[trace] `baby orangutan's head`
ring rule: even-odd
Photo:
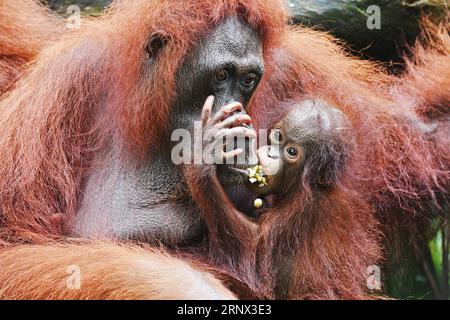
[[[248,182],[248,188],[262,196],[273,194],[283,196],[296,191],[301,183],[307,183],[313,188],[328,188],[335,182],[343,168],[345,160],[350,151],[353,139],[351,132],[351,125],[343,112],[319,100],[307,100],[300,103],[295,103],[285,117],[279,122],[273,126],[270,132],[268,145],[260,148],[257,153],[265,180],[265,184]]]

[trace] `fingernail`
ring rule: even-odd
[[[214,101],[214,96],[208,96],[208,97],[206,101],[208,104],[212,104]]]

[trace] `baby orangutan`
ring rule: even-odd
[[[256,253],[256,266],[262,282],[266,287],[261,287],[260,296],[265,298],[290,299],[348,299],[365,297],[366,287],[367,268],[378,260],[378,251],[366,252],[368,242],[378,249],[376,222],[369,217],[370,208],[348,188],[344,178],[351,169],[349,162],[355,146],[353,129],[350,122],[344,113],[322,101],[314,100],[307,100],[300,103],[293,104],[286,116],[272,127],[269,136],[269,144],[257,150],[260,167],[252,171],[246,186],[260,196],[270,198],[265,209],[257,211],[259,218],[259,229]],[[254,207],[259,207],[261,201],[257,199]],[[353,248],[350,252],[344,248]]]
[[[265,208],[255,211],[256,221],[247,217],[253,214],[245,211],[245,215],[234,208],[227,211],[229,216],[240,217],[234,220],[236,224],[242,224],[254,232],[253,241],[245,236],[241,237],[251,255],[240,256],[254,261],[244,267],[257,271],[257,279],[245,279],[253,294],[258,298],[297,299],[354,299],[367,297],[367,268],[377,263],[379,257],[378,228],[371,206],[352,189],[356,185],[352,179],[358,179],[357,174],[353,174],[351,160],[356,148],[354,129],[344,113],[332,106],[319,100],[306,100],[299,103],[293,103],[287,115],[272,127],[269,136],[269,144],[256,150],[259,166],[247,169],[242,167],[234,169],[241,176],[240,180],[248,189],[262,198],[268,198]],[[256,137],[251,132],[249,116],[235,114],[233,105],[226,107],[211,119],[207,102],[203,111],[204,135],[206,139],[204,149],[216,149],[216,145],[223,146],[223,129],[232,130],[244,137]],[[224,199],[224,191],[217,187],[217,183],[207,183],[209,189],[201,191],[219,199]],[[215,154],[219,159],[236,156],[244,151],[238,148],[229,152]],[[228,199],[220,205],[226,209],[233,207]],[[218,171],[203,170],[213,178]],[[219,137],[211,142],[210,135]],[[204,166],[214,168],[214,163]],[[376,248],[368,252],[367,247]]]
[[[279,199],[287,197],[297,191],[301,177],[307,178],[309,187],[318,189],[330,187],[338,176],[344,164],[352,139],[350,133],[351,127],[343,112],[318,100],[307,100],[298,104],[294,104],[286,116],[271,129],[269,137],[269,145],[261,147],[257,152],[259,163],[262,170],[264,183],[248,183],[247,188],[262,196],[273,195]]]

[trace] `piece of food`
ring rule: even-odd
[[[258,165],[257,166],[247,169],[248,173],[248,178],[250,183],[254,184],[258,183],[260,188],[261,187],[267,186],[267,181],[263,172],[263,170],[262,166]]]
[[[259,198],[258,198],[256,199],[255,199],[254,203],[254,207],[257,209],[261,208],[263,205],[263,200]]]

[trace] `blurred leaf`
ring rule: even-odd
[[[443,256],[442,245],[442,232],[438,231],[434,239],[429,242],[429,247],[433,264],[435,270],[437,275],[440,282],[443,280],[442,269]]]

